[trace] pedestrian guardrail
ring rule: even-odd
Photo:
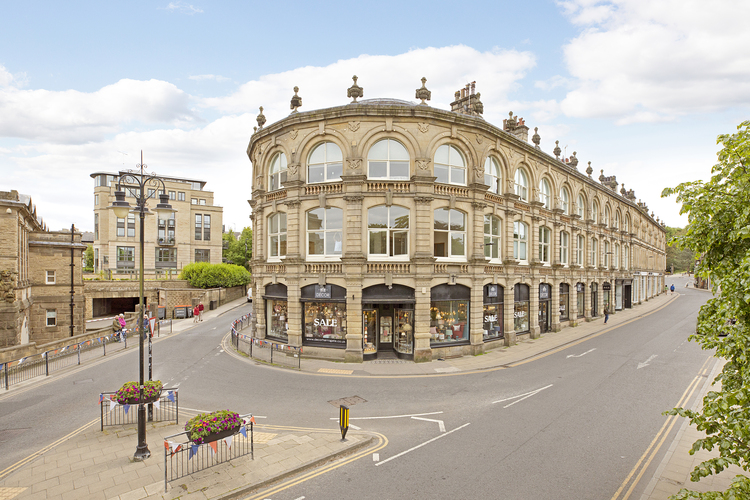
[[[256,339],[251,336],[239,333],[252,324],[252,315],[248,314],[241,317],[232,322],[231,326],[232,344],[236,350],[245,354],[256,360],[285,367],[300,369],[302,353],[302,348],[262,339]]]
[[[164,437],[164,468],[165,472],[164,481],[165,494],[169,485],[167,483],[249,454],[254,461],[253,426],[255,422],[252,414],[239,416],[244,422],[238,433],[215,441],[198,445],[189,440],[188,432],[183,432]]]
[[[119,404],[114,398],[116,392],[105,392],[100,394],[99,405],[100,403],[100,430],[103,431],[105,426],[110,426],[132,424],[137,423],[138,404],[126,405]],[[161,395],[158,400],[147,404],[148,408],[148,421],[156,422],[173,421],[178,425],[179,413],[178,388],[163,388]]]

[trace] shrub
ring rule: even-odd
[[[191,263],[184,267],[180,275],[180,279],[186,280],[193,286],[200,288],[213,288],[222,287],[226,288],[244,285],[251,281],[251,274],[244,267],[231,264],[212,264],[200,262],[202,263]]]
[[[196,444],[202,444],[207,436],[221,431],[240,428],[242,421],[237,413],[228,410],[223,410],[210,413],[205,413],[197,415],[186,422],[185,429],[188,434],[188,438]]]

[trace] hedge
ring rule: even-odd
[[[243,285],[247,284],[251,282],[251,275],[249,271],[242,266],[222,263],[218,264],[211,264],[203,262],[189,264],[183,268],[179,278],[186,280],[193,286],[201,288],[214,288],[221,287],[226,288]]]

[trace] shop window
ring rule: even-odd
[[[584,253],[585,239],[583,235],[577,235],[576,258],[576,263],[580,266],[584,266]]]
[[[287,214],[282,212],[271,215],[269,218],[269,258],[280,258],[286,256],[287,248]]]
[[[368,150],[368,178],[373,179],[401,179],[405,180],[409,179],[409,155],[405,147],[400,143],[392,139],[386,139],[377,142]]]
[[[549,182],[544,178],[540,180],[539,189],[539,203],[540,201],[547,210],[551,209],[551,191]]]
[[[529,312],[529,289],[528,285],[522,284],[516,284],[514,287],[514,331],[517,333],[526,333],[530,331]]]
[[[288,319],[287,300],[273,299],[266,299],[267,329],[267,336],[284,342],[288,341]]]
[[[515,193],[522,201],[528,201],[528,182],[526,174],[523,169],[519,168],[516,172],[514,181]]]
[[[560,191],[560,207],[563,212],[563,214],[568,215],[570,214],[570,199],[568,191],[564,186]]]
[[[117,268],[135,268],[134,255],[135,247],[124,247],[118,246],[116,249],[117,254],[116,255],[117,258],[116,265]]]
[[[559,263],[566,266],[569,264],[568,258],[569,252],[569,233],[561,230],[560,235]]]
[[[329,284],[327,285],[309,285],[302,288],[301,299],[304,305],[303,310],[303,343],[315,345],[342,347],[346,347],[346,328],[347,324],[346,301],[346,289],[337,285]]]
[[[504,334],[504,289],[501,285],[491,284],[483,286],[483,340],[488,341],[503,338]]]
[[[343,210],[336,208],[317,208],[307,212],[307,235],[308,257],[317,257],[321,258],[332,257],[340,257],[342,253],[343,240],[342,236],[343,220]]]
[[[488,192],[497,194],[501,194],[501,178],[499,165],[496,159],[490,156],[486,159],[484,167],[485,172],[484,175],[484,183],[489,186]]]
[[[465,218],[465,214],[457,210],[444,208],[435,210],[434,215],[434,253],[435,257],[457,258],[465,258],[465,239],[466,235]]]
[[[565,283],[561,283],[559,286],[559,303],[560,321],[567,321],[569,318],[569,285]]]
[[[583,219],[585,215],[585,201],[582,195],[580,194],[579,193],[577,200],[577,215]]]
[[[409,210],[403,207],[382,205],[368,209],[368,240],[369,256],[382,258],[395,257],[408,257],[409,249]]]
[[[329,142],[325,142],[315,147],[308,157],[308,183],[316,183],[331,182],[340,180],[343,170],[343,158],[341,150],[335,143]]]
[[[577,317],[580,318],[584,317],[585,313],[585,284],[581,282],[576,284],[577,300]]]
[[[468,317],[470,289],[461,285],[445,285],[433,287],[431,295],[430,318],[430,326],[431,344],[440,344],[469,341],[469,321]]]
[[[56,310],[52,309],[47,309],[46,312],[46,326],[49,327],[53,327],[57,325],[57,321]]]
[[[269,191],[274,191],[282,188],[287,179],[287,160],[284,153],[277,153],[272,159],[269,171]]]
[[[463,156],[456,147],[448,145],[441,145],[436,151],[434,159],[434,174],[436,177],[436,182],[450,184],[466,185],[466,165]]]
[[[501,259],[501,219],[493,215],[486,215],[484,217],[484,254],[486,258],[492,261],[499,260]]]
[[[527,247],[528,239],[527,232],[528,226],[522,222],[516,221],[514,224],[514,230],[513,255],[514,259],[521,261],[527,261]]]
[[[539,261],[544,264],[549,265],[550,261],[550,235],[551,233],[550,229],[544,226],[539,227]]]

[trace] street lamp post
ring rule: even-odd
[[[164,181],[153,174],[149,174],[144,170],[148,167],[143,163],[143,155],[141,150],[141,163],[135,166],[137,170],[120,172],[115,193],[115,200],[110,207],[117,218],[126,218],[131,211],[131,206],[125,199],[125,191],[120,188],[122,184],[136,185],[136,192],[132,193],[136,200],[132,212],[139,214],[140,225],[139,236],[139,312],[138,320],[139,342],[139,399],[137,420],[138,424],[138,444],[133,458],[143,460],[151,457],[146,440],[146,411],[143,403],[144,387],[144,344],[145,330],[144,313],[144,242],[145,238],[144,229],[145,216],[150,213],[147,207],[147,200],[155,197],[159,193],[159,201],[155,209],[158,214],[167,217],[174,211],[170,205]],[[153,191],[147,192],[146,185],[154,186]]]

